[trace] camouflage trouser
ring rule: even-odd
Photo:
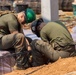
[[[65,50],[59,50],[61,51],[57,50],[53,50],[55,49],[48,43],[44,42],[41,40],[36,40],[32,41],[31,45],[32,43],[33,54],[32,52],[33,58],[33,65],[39,65],[47,63],[50,59],[51,62],[53,62],[57,60],[61,57],[62,58],[64,58],[72,56],[75,50],[75,48],[76,47],[72,46],[67,47],[69,46],[65,47]],[[47,60],[44,59],[48,58],[47,59]],[[70,51],[65,51],[68,50]],[[75,54],[76,56],[76,53]]]
[[[26,67],[24,68],[28,67],[28,63],[27,65],[28,61],[28,56],[29,52],[27,51],[26,46],[25,36],[21,33],[16,33],[18,34],[12,34],[6,35],[1,38],[0,39],[0,49],[2,50],[6,50],[10,48],[14,48],[15,49],[15,53],[19,55],[16,55],[16,60],[18,68],[19,67]],[[19,53],[21,54],[18,54]],[[24,54],[23,55],[23,53],[24,53]]]
[[[32,60],[31,65],[34,66],[39,66],[45,64],[47,64],[49,61],[49,59],[41,52],[37,49],[36,50],[36,45],[35,45],[37,40],[33,40],[31,43],[32,52],[31,50]]]

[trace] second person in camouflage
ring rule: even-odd
[[[45,57],[46,57],[47,61],[49,61],[53,62],[59,59],[60,58],[64,58],[72,56],[75,56],[76,54],[75,50],[75,46],[74,46],[72,37],[70,33],[66,27],[62,22],[58,21],[50,22],[46,24],[47,23],[44,23],[42,19],[37,19],[39,20],[35,20],[31,25],[31,28],[32,32],[38,36],[39,38],[40,36],[42,40],[36,40],[32,41],[33,46],[32,47],[31,45],[32,49],[36,52],[32,54],[36,56],[33,57],[33,61],[35,61],[34,65],[42,64],[44,62],[41,62],[40,59],[38,59],[40,60],[36,59],[40,57],[41,59],[43,58],[39,56],[41,55]]]

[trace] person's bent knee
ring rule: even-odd
[[[25,38],[25,36],[21,33],[17,33],[15,36],[16,40],[17,39]]]

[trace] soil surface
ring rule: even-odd
[[[69,57],[71,58],[60,59],[57,61],[53,63],[49,63],[48,65],[41,65],[43,66],[29,68],[25,70],[16,70],[10,73],[6,74],[7,75],[76,75],[76,57]]]

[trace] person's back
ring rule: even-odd
[[[40,35],[42,39],[42,40],[47,41],[47,39],[50,43],[57,42],[59,45],[64,46],[65,46],[73,42],[72,36],[71,35],[65,26],[65,25],[58,21],[54,22],[50,22],[45,25],[40,32],[41,35]],[[46,36],[46,40],[44,36],[44,34]]]
[[[7,34],[10,34],[10,32],[13,32],[15,30],[15,28],[18,30],[20,30],[20,28],[19,29],[20,26],[16,16],[14,14],[11,13],[11,14],[6,14],[0,17],[0,37],[1,37],[1,35],[7,35]],[[14,27],[16,27],[14,28]]]

